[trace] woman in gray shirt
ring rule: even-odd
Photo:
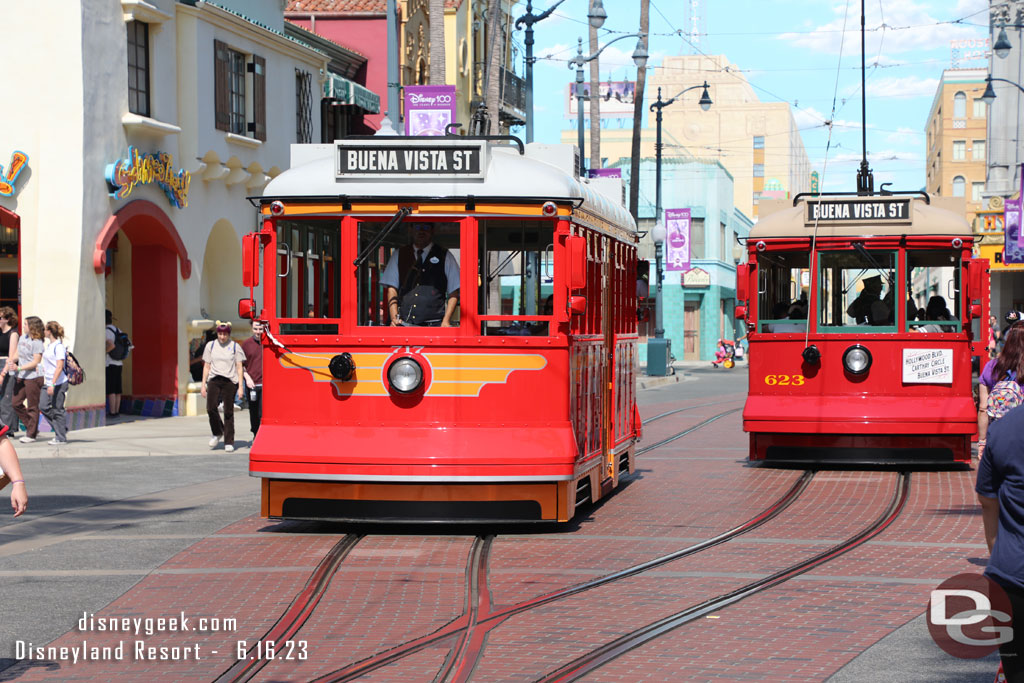
[[[18,440],[23,443],[35,442],[38,432],[39,400],[44,381],[40,367],[44,346],[44,326],[42,320],[35,316],[28,316],[23,322],[23,333],[17,345],[17,364],[12,360],[8,362],[8,372],[17,372],[14,388],[13,407],[20,421],[26,425],[26,434]]]

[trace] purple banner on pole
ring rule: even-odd
[[[1010,264],[1024,264],[1024,240],[1021,236],[1022,212],[1024,208],[1024,164],[1021,168],[1021,186],[1017,200],[1007,199],[1004,205],[1004,242],[1003,263]]]
[[[455,86],[447,85],[437,86],[407,86],[404,90],[405,120],[405,134],[409,136],[443,136],[447,125],[455,121],[456,111],[456,93]]]
[[[665,209],[665,221],[666,235],[665,239],[666,259],[666,271],[684,271],[690,269],[690,233],[691,209]]]

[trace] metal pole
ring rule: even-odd
[[[387,74],[388,86],[388,110],[386,114],[391,121],[394,130],[401,135],[400,122],[400,112],[399,89],[400,84],[399,71],[399,48],[397,10],[397,0],[387,0],[386,9],[388,69]]]
[[[525,21],[526,25],[525,35],[526,63],[526,103],[526,143],[534,142],[534,115],[533,92],[533,59],[534,33],[533,27],[534,19],[532,12],[532,0],[527,0]]]
[[[583,84],[583,66],[584,62],[581,58],[577,63],[576,84],[576,92],[578,112],[578,136],[579,158],[579,177],[585,177],[585,160],[584,137]],[[578,56],[582,58],[582,38],[579,38]]]
[[[656,203],[655,220],[656,224],[662,221],[662,111],[665,104],[662,104],[661,91],[659,86],[657,102],[653,105],[656,109]],[[655,338],[660,339],[664,337],[663,307],[662,286],[663,279],[662,260],[662,252],[663,244],[655,244],[656,270],[656,280],[657,284],[655,304]]]

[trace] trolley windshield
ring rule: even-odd
[[[435,220],[407,219],[402,212],[388,219],[358,219],[357,224],[357,326],[457,327],[460,323],[460,312],[462,232],[460,220]]]
[[[853,250],[833,251],[822,251],[819,255],[819,308],[818,331],[823,332],[896,332],[895,306],[896,296],[896,250],[868,250],[858,243]]]

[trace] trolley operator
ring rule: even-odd
[[[433,242],[434,223],[415,223],[410,226],[411,244],[399,248],[391,257],[380,280],[386,288],[387,307],[391,325],[433,326],[450,327],[452,316],[458,303],[459,285],[459,264],[451,252]]]

